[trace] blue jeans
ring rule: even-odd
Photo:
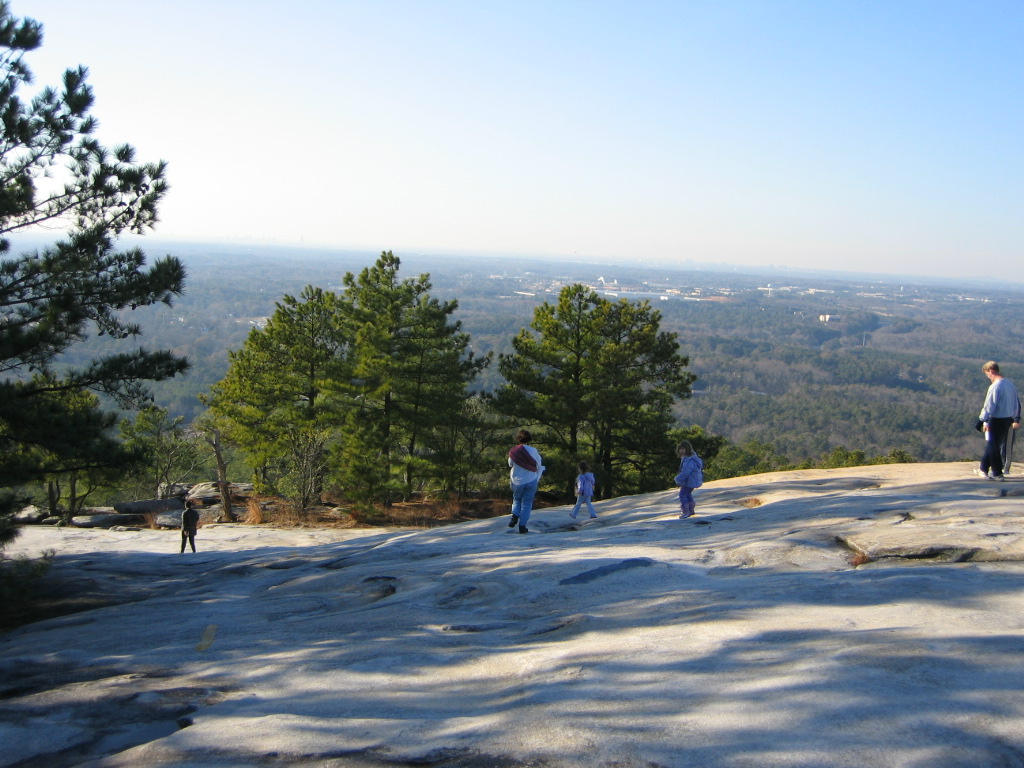
[[[518,516],[520,526],[525,526],[529,519],[532,509],[533,500],[538,488],[538,481],[533,482],[520,485],[512,485],[513,501],[511,512],[512,515]]]
[[[580,510],[583,504],[586,504],[591,518],[597,517],[596,512],[591,500],[592,496],[577,496],[577,501],[570,515],[575,518]]]

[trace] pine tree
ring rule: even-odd
[[[129,145],[107,149],[91,136],[96,122],[89,113],[94,99],[84,66],[65,71],[62,88],[44,88],[26,104],[17,91],[33,80],[23,56],[42,44],[42,27],[37,21],[12,17],[7,3],[0,0],[0,315],[0,488],[8,489],[116,455],[102,450],[115,442],[110,433],[115,423],[96,406],[85,412],[71,406],[78,391],[106,395],[122,408],[137,407],[148,399],[147,382],[162,380],[186,371],[188,362],[168,352],[137,348],[99,358],[72,370],[57,365],[60,354],[93,333],[123,340],[138,335],[140,329],[125,318],[125,311],[159,302],[170,303],[183,289],[185,273],[180,261],[167,256],[147,268],[142,250],[116,251],[115,240],[124,232],[142,233],[155,223],[158,203],[167,191],[164,163],[138,164]],[[66,237],[41,251],[12,256],[9,234],[43,224],[66,231]],[[9,519],[0,514],[0,545],[11,536]],[[2,510],[9,514],[14,498],[9,494]]]
[[[666,482],[665,468],[672,468],[676,462],[674,446],[669,431],[673,424],[672,406],[678,400],[689,397],[694,375],[685,369],[690,360],[680,353],[676,334],[660,331],[660,314],[645,301],[635,302],[621,299],[617,302],[602,301],[595,311],[594,323],[600,340],[600,347],[592,358],[593,405],[586,422],[593,437],[595,466],[599,468],[602,494],[613,495],[624,489],[635,493],[664,487]]]
[[[343,301],[352,338],[353,378],[349,381],[337,380],[336,396],[348,410],[339,460],[342,484],[348,492],[365,498],[387,501],[396,495],[409,496],[417,476],[432,475],[429,465],[440,457],[431,448],[435,434],[462,413],[468,384],[490,360],[476,358],[469,350],[470,338],[452,318],[457,308],[456,300],[442,302],[430,296],[431,284],[427,275],[399,280],[400,258],[384,251],[373,266],[345,276]]]
[[[257,482],[266,490],[275,491],[294,499],[303,510],[319,498],[327,471],[327,453],[339,416],[328,395],[336,381],[351,379],[350,338],[337,294],[307,285],[298,298],[286,294],[264,328],[254,328],[240,351],[229,353],[230,368],[224,379],[215,385],[206,401],[218,427],[238,447],[256,471]]]
[[[496,409],[525,423],[544,427],[539,438],[554,447],[553,477],[569,490],[578,460],[585,457],[594,463],[600,494],[640,490],[665,481],[659,475],[665,459],[673,453],[669,436],[672,403],[688,396],[694,376],[685,370],[689,360],[680,354],[676,335],[659,331],[661,316],[646,303],[610,302],[578,283],[562,289],[556,306],[545,303],[537,307],[529,329],[524,329],[513,340],[514,353],[499,359],[499,370],[508,382],[496,394],[493,402]]]
[[[345,276],[342,296],[309,286],[298,299],[286,295],[265,328],[252,331],[241,351],[230,354],[230,371],[206,399],[218,426],[246,455],[264,489],[291,493],[303,507],[318,497],[328,476],[338,481],[346,494],[359,501],[386,501],[409,494],[416,478],[439,476],[429,467],[444,456],[435,437],[441,429],[457,420],[465,407],[467,384],[488,361],[477,359],[468,350],[469,338],[451,318],[458,304],[431,298],[429,277],[399,280],[400,259],[385,251],[373,266]]]
[[[138,469],[122,482],[135,490],[138,496],[145,498],[149,496],[165,498],[173,485],[194,472],[199,464],[199,442],[197,436],[184,427],[184,416],[171,417],[168,410],[155,406],[149,406],[140,410],[133,421],[126,419],[121,422],[120,429],[124,447],[137,452],[141,458]]]
[[[544,425],[546,439],[559,449],[569,464],[580,454],[581,431],[592,408],[596,391],[591,363],[601,343],[595,324],[595,310],[603,301],[593,290],[577,284],[562,289],[556,306],[545,302],[535,309],[530,327],[522,329],[512,341],[514,353],[499,358],[499,371],[508,383],[496,393],[494,404],[498,411],[519,419],[525,424]]]
[[[427,442],[432,461],[427,470],[427,475],[438,490],[445,494],[454,494],[461,499],[473,488],[491,488],[507,482],[507,467],[505,461],[508,437],[514,430],[514,425],[498,415],[481,394],[465,398],[458,412],[450,415],[446,422],[429,434]]]

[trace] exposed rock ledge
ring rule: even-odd
[[[183,768],[187,766],[548,766],[685,767],[900,766],[907,768],[1024,765],[1024,612],[1021,601],[1024,578],[1024,476],[996,484],[972,476],[970,463],[776,473],[708,484],[698,492],[698,517],[676,520],[673,491],[598,502],[598,521],[574,524],[563,507],[536,512],[527,536],[510,533],[503,518],[423,531],[285,530],[213,525],[201,528],[198,555],[179,555],[176,532],[28,527],[11,553],[59,550],[53,580],[64,579],[87,609],[0,635],[0,765]]]

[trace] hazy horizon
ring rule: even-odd
[[[202,251],[217,250],[231,256],[256,255],[266,259],[278,258],[315,260],[342,257],[348,259],[359,257],[365,266],[371,266],[382,251],[390,250],[401,259],[407,271],[418,271],[417,262],[450,259],[493,262],[506,270],[542,266],[552,269],[565,264],[619,270],[616,274],[628,279],[631,271],[648,269],[667,272],[697,271],[713,274],[738,274],[770,280],[788,278],[808,280],[813,278],[844,282],[876,282],[891,285],[902,284],[956,288],[969,287],[986,290],[1024,291],[1024,282],[988,276],[962,278],[890,273],[826,267],[793,267],[771,264],[754,265],[723,262],[703,262],[655,263],[593,259],[575,255],[513,253],[509,252],[473,252],[354,248],[336,248],[325,246],[249,243],[233,241],[192,240],[130,235],[120,239],[118,247],[140,247],[145,253],[149,262],[164,255],[175,255],[187,260]],[[54,242],[62,233],[15,233],[11,238],[14,254],[25,248],[42,248]]]
[[[128,0],[12,0],[11,13],[44,23],[44,45],[26,57],[38,87],[57,84],[64,68],[89,66],[101,141],[132,143],[140,161],[167,160],[170,188],[154,238],[172,240],[353,250],[466,254],[514,254],[619,264],[730,264],[746,269],[824,270],[941,279],[980,278],[1024,281],[1021,226],[1024,57],[1017,38],[1024,21],[1024,5],[991,0],[828,3],[807,0],[596,3],[574,1],[505,3],[299,0],[288,5],[211,0],[142,5]]]

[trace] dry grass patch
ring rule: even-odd
[[[355,504],[339,498],[325,497],[327,503],[300,510],[288,500],[270,496],[252,496],[243,500],[245,511],[239,522],[248,525],[269,525],[277,527],[321,527],[344,528],[401,527],[429,528],[474,520],[487,519],[509,514],[511,507],[510,498],[473,498],[463,499],[416,496],[406,501],[394,502],[390,505],[374,504]],[[538,496],[534,508],[543,508],[560,502]]]

